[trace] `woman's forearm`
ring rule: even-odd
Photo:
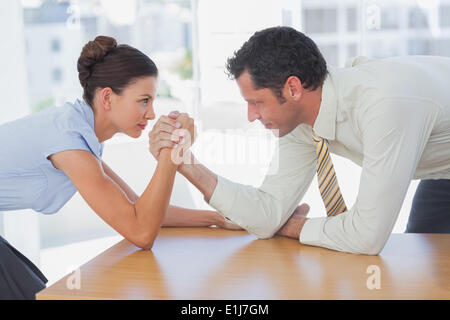
[[[169,206],[162,222],[162,226],[171,227],[205,227],[213,225],[219,226],[223,226],[223,219],[216,211],[206,210],[187,209],[174,206]]]
[[[135,203],[139,197],[127,184],[127,183],[120,178],[106,163],[102,161],[102,166],[104,171],[106,175],[110,177],[125,193],[130,202]]]
[[[177,165],[171,160],[171,149],[165,149],[161,151],[157,167],[149,184],[141,196],[137,200],[134,205],[135,209],[135,213],[139,228],[147,235],[148,249],[152,247],[153,242],[156,237],[168,207],[173,186],[175,176],[177,169]]]

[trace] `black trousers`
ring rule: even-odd
[[[450,179],[442,179],[440,180],[422,180],[419,184],[415,193],[406,230],[405,233],[450,233]]]
[[[42,273],[32,262],[17,250],[3,238],[0,235],[0,299],[5,300],[30,300],[35,299],[35,294],[45,288],[45,284],[49,281]]]

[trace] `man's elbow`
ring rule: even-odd
[[[269,239],[273,237],[274,235],[275,234],[265,233],[264,234],[252,232],[248,231],[253,234],[259,239]]]
[[[381,252],[384,247],[387,240],[387,239],[379,237],[380,236],[372,236],[374,237],[370,237],[370,239],[366,239],[363,246],[356,253],[368,255],[377,255]]]
[[[378,255],[381,251],[382,250],[375,247],[371,248],[371,247],[368,248],[364,249],[359,252],[357,252],[355,253],[366,255]]]
[[[279,228],[271,225],[265,224],[250,228],[247,228],[247,231],[251,233],[257,237],[259,239],[269,239],[273,237],[275,235]]]

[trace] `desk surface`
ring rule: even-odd
[[[303,245],[294,240],[280,237],[262,241],[244,231],[230,231],[213,228],[162,228],[151,252],[143,251],[126,240],[122,240],[81,267],[80,272],[81,288],[68,290],[67,281],[74,278],[74,274],[68,275],[36,295],[37,299],[247,299],[450,299],[450,234],[392,234],[379,256],[358,255],[334,251],[322,248]],[[380,289],[368,289],[367,284],[369,276],[375,284],[375,274],[366,270],[371,264],[379,267]]]

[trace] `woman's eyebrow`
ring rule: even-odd
[[[152,97],[152,95],[148,94],[141,94],[141,96],[146,96],[151,99]]]

